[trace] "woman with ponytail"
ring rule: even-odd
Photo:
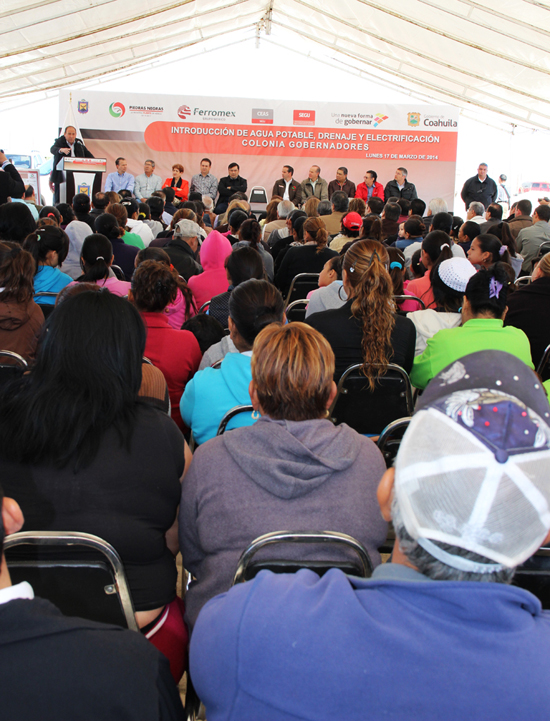
[[[510,326],[504,328],[504,319],[506,315],[509,278],[503,263],[496,263],[487,269],[482,269],[471,277],[467,283],[461,310],[462,318],[462,326],[440,330],[433,337],[428,339],[426,350],[415,358],[410,380],[417,389],[424,389],[431,379],[448,366],[462,357],[481,350],[500,350],[514,355],[534,369],[529,341],[523,330]]]
[[[36,354],[37,342],[44,320],[42,311],[33,299],[33,281],[35,273],[35,262],[31,254],[14,243],[0,242],[0,350],[7,350],[15,352],[24,357],[27,361],[34,360]],[[2,362],[7,362],[3,357]]]
[[[180,330],[185,321],[196,314],[197,310],[192,293],[187,283],[177,272],[172,264],[169,256],[162,248],[148,246],[150,247],[140,250],[136,257],[135,266],[137,267],[143,262],[147,260],[153,260],[162,263],[170,268],[178,286],[178,292],[175,301],[169,304],[166,308],[166,312],[169,324],[176,330]]]
[[[180,399],[187,383],[197,370],[202,356],[197,340],[191,332],[184,330],[176,330],[170,326],[166,312],[167,306],[176,300],[179,288],[174,272],[163,263],[147,259],[137,267],[133,275],[129,297],[139,311],[147,331],[145,355],[153,364],[162,371],[168,385],[172,417],[183,432],[184,428],[179,407]]]
[[[417,280],[412,280],[408,285],[404,294],[416,296],[424,302],[425,308],[436,308],[436,304],[431,283],[431,271],[435,264],[451,258],[453,254],[451,249],[452,241],[446,232],[440,230],[436,230],[429,233],[422,242],[421,255],[421,260],[422,264],[426,270],[424,276]],[[408,312],[422,309],[420,305],[417,301],[406,301],[401,309]]]
[[[233,245],[233,251],[239,248],[246,247],[251,247],[258,251],[262,259],[267,278],[272,282],[274,278],[274,265],[273,256],[266,250],[261,241],[262,230],[260,224],[254,219],[249,219],[242,224],[239,231],[239,241]]]
[[[293,278],[300,273],[321,273],[327,260],[339,254],[327,247],[328,234],[323,221],[321,217],[310,217],[303,223],[304,243],[298,247],[290,247],[286,253],[275,276],[275,284],[285,296],[288,291]]]
[[[34,280],[34,292],[48,292],[57,293],[63,288],[72,282],[72,278],[60,269],[67,256],[69,249],[69,239],[67,235],[59,226],[47,226],[27,236],[22,247],[33,256],[36,266],[36,274]],[[40,296],[38,300],[42,304],[54,305],[56,298],[51,296]]]
[[[322,333],[332,346],[336,358],[335,381],[339,378],[349,366],[360,363],[372,389],[374,386],[374,377],[384,373],[388,363],[395,363],[409,372],[414,358],[415,340],[414,324],[408,319],[397,314],[393,298],[393,284],[388,270],[389,258],[386,247],[376,241],[362,240],[353,244],[344,256],[342,275],[343,286],[349,300],[340,308],[317,313],[307,317],[307,322]]]
[[[495,263],[501,261],[510,264],[510,255],[506,246],[501,243],[497,236],[487,233],[478,236],[474,239],[467,253],[468,259],[473,265],[486,269]]]
[[[99,287],[107,288],[110,292],[122,297],[127,297],[131,286],[130,283],[110,276],[110,268],[113,262],[113,249],[110,240],[105,236],[99,233],[95,233],[88,236],[83,243],[81,257],[81,266],[84,273],[75,282],[90,283],[96,283]]]
[[[133,273],[135,261],[138,250],[135,246],[127,245],[122,239],[122,231],[115,216],[106,212],[99,215],[95,222],[95,232],[106,236],[111,243],[113,252],[114,264],[119,266],[124,273],[126,281],[130,281]]]

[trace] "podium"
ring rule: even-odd
[[[102,175],[106,170],[107,160],[99,158],[84,158],[65,156],[57,168],[63,170],[65,180],[60,185],[60,202],[71,204],[74,196],[79,193],[85,193],[92,197],[94,193],[101,191]],[[61,168],[58,167],[62,164]]]

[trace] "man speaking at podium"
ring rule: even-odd
[[[55,185],[54,196],[54,204],[60,202],[59,194],[60,186],[64,179],[63,171],[57,169],[58,164],[63,157],[79,157],[94,158],[93,154],[86,148],[82,140],[77,137],[77,131],[75,127],[70,125],[66,127],[63,135],[56,139],[50,150],[54,157],[53,164],[53,169],[50,178],[50,184]]]

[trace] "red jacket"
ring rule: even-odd
[[[189,182],[181,177],[181,186],[177,187],[176,185],[172,186],[173,178],[167,178],[163,184],[162,188],[173,187],[175,192],[175,196],[182,201],[187,201],[189,194]]]
[[[363,199],[367,203],[369,198],[368,189],[365,182],[358,184],[355,197]],[[382,184],[376,181],[374,183],[374,189],[372,195],[373,197],[377,197],[384,200],[384,188]]]
[[[198,369],[202,356],[197,339],[191,332],[184,330],[176,330],[170,326],[167,315],[162,312],[142,312],[141,316],[147,329],[145,355],[155,366],[161,370],[167,382],[171,405],[171,417],[183,431],[184,427],[180,412],[180,400],[186,384]]]

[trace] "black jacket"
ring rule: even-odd
[[[0,205],[6,203],[8,198],[15,194],[15,195],[20,196],[24,193],[25,188],[24,183],[19,173],[13,164],[9,163],[4,167],[4,172],[0,172]]]
[[[228,176],[221,178],[218,185],[218,190],[219,194],[218,203],[225,202],[227,203],[232,195],[237,192],[247,193],[247,180],[243,178],[239,175],[236,179],[233,179]]]
[[[185,241],[180,238],[171,238],[168,243],[164,246],[164,249],[170,257],[172,263],[180,275],[187,281],[193,276],[203,272],[202,266],[196,261],[195,254],[189,245]]]
[[[504,326],[513,326],[524,331],[530,341],[533,364],[537,367],[543,355],[545,349],[550,343],[550,278],[542,277],[508,295],[508,311],[504,321]],[[548,366],[543,376],[544,381],[550,378],[550,369]]]
[[[58,721],[62,719],[117,721],[123,718],[129,721],[183,721],[184,715],[177,689],[171,676],[167,659],[140,634],[133,631],[62,615],[58,609],[46,600],[37,598],[33,600],[17,599],[0,605],[0,661],[2,665],[2,718],[23,721]],[[32,692],[29,692],[29,679],[32,679]]]
[[[67,156],[59,151],[64,148],[71,148],[63,134],[54,143],[51,147],[50,150],[54,157],[53,162],[53,169],[49,180],[54,183],[61,183],[63,179],[61,171],[55,170],[60,159]],[[75,138],[74,149],[75,157],[79,157],[94,158],[93,154],[88,150],[80,138]]]
[[[352,365],[363,362],[362,346],[363,330],[361,321],[352,315],[351,310],[353,299],[349,299],[341,308],[327,310],[312,314],[305,321],[321,333],[328,340],[335,354],[335,380],[339,379],[346,369]],[[416,335],[416,330],[413,322],[408,318],[396,314],[394,327],[391,336],[391,349],[388,349],[388,360],[400,366],[410,373],[414,358]]]
[[[384,190],[384,199],[386,203],[390,197],[403,198],[408,200],[417,199],[417,194],[415,185],[406,180],[403,188],[401,191],[396,181],[392,180],[387,183]]]
[[[488,177],[482,183],[477,175],[468,179],[464,184],[461,192],[461,196],[465,204],[467,210],[471,202],[481,202],[486,209],[490,204],[496,200],[498,193],[497,185],[494,180]]]

